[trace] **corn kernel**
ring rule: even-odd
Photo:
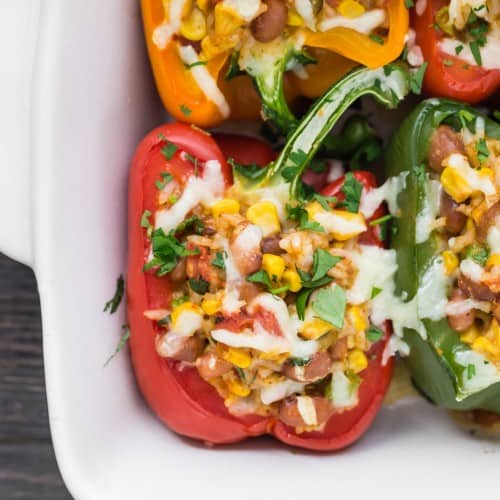
[[[302,18],[294,9],[290,8],[289,7],[288,12],[287,25],[296,27],[305,25],[304,24],[304,22]]]
[[[218,217],[222,214],[235,214],[239,213],[240,205],[238,201],[229,198],[225,198],[219,201],[218,201],[211,206],[212,213],[214,217]]]
[[[500,347],[498,347],[490,341],[487,337],[483,336],[479,336],[473,341],[472,346],[473,350],[481,352],[494,357],[500,357]]]
[[[238,28],[244,24],[244,21],[237,15],[236,11],[224,3],[217,3],[214,10],[215,27],[215,31],[216,35],[220,35],[225,36],[233,34]]]
[[[470,185],[457,169],[446,166],[441,175],[441,183],[447,194],[451,196],[456,203],[461,203],[471,196],[473,192],[473,190]]]
[[[447,275],[451,275],[456,268],[458,267],[459,261],[457,255],[451,251],[447,250],[442,253],[442,254],[445,271]]]
[[[338,12],[343,16],[347,18],[352,18],[350,19],[356,18],[360,16],[365,12],[365,8],[362,4],[355,0],[342,0],[338,7]]]
[[[488,259],[486,263],[486,267],[490,267],[488,268],[495,267],[500,267],[500,254],[496,253],[497,254],[491,254]]]
[[[249,353],[241,349],[234,348],[230,347],[222,352],[222,357],[227,361],[237,367],[242,368],[248,368],[252,362],[252,358]]]
[[[219,300],[215,299],[204,299],[201,304],[201,307],[204,313],[208,315],[212,315],[216,314],[219,310],[221,306],[221,304]]]
[[[206,12],[208,7],[209,1],[210,0],[196,0],[197,5],[199,9],[200,9],[204,12]]]
[[[203,316],[202,309],[197,305],[190,302],[185,302],[174,309],[172,313],[172,330],[183,336],[189,336],[194,334],[197,330],[201,328],[203,320]]]
[[[189,16],[182,22],[180,28],[180,32],[182,36],[189,40],[197,41],[201,40],[206,36],[207,32],[206,23],[205,18],[202,12],[198,8],[194,8],[191,12]]]
[[[233,394],[240,397],[245,397],[249,395],[251,391],[250,388],[238,380],[228,380],[227,383],[228,390]]]
[[[347,314],[351,321],[356,331],[361,332],[365,331],[368,327],[368,323],[365,315],[362,309],[358,306],[349,306],[347,309]]]
[[[236,43],[237,42],[230,37],[214,36],[207,36],[203,38],[201,43],[202,51],[202,57],[199,58],[203,59],[210,60],[221,54],[230,50],[235,47]]]
[[[487,210],[486,202],[482,202],[472,210],[471,214],[472,218],[476,224],[479,224],[479,222]]]
[[[473,325],[468,329],[460,335],[460,340],[465,343],[468,344],[472,344],[476,339],[479,335],[479,331],[477,327],[478,326]]]
[[[325,212],[325,211],[318,201],[314,201],[307,204],[306,209],[309,218],[313,220],[318,213],[322,213]]]
[[[330,234],[337,240],[342,241],[348,240],[362,233],[366,230],[366,226],[364,216],[360,213],[354,213],[343,210],[332,210],[327,214],[332,214],[333,217],[343,219],[343,224],[335,223],[335,227],[327,229]]]
[[[311,320],[305,321],[301,328],[300,332],[301,336],[309,340],[315,340],[322,336],[334,328],[331,324],[319,318],[315,318]]]
[[[366,369],[368,365],[368,360],[364,352],[359,349],[355,349],[350,351],[348,355],[348,360],[349,368],[355,373],[359,373]]]
[[[266,201],[262,201],[254,204],[249,207],[246,213],[246,218],[251,222],[261,228],[264,237],[280,231],[280,224],[278,214],[276,207],[272,202]]]
[[[188,301],[183,303],[173,309],[171,317],[174,325],[183,313],[190,312],[201,315],[202,311],[199,306],[193,303]]]
[[[292,270],[287,270],[283,273],[282,280],[284,284],[288,286],[291,292],[298,292],[302,287],[301,279],[299,275],[296,271]]]
[[[285,262],[283,258],[279,256],[272,254],[263,254],[262,261],[262,269],[266,271],[270,277],[279,280],[282,276],[284,272],[285,268]]]

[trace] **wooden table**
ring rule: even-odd
[[[0,254],[0,499],[60,500],[72,498],[64,486],[56,464],[49,431],[42,358],[40,309],[35,279],[32,271]]]

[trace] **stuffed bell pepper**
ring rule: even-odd
[[[412,25],[416,32],[416,41],[421,48],[428,65],[424,81],[424,89],[431,95],[451,98],[472,104],[482,101],[500,88],[500,2],[496,0],[431,0],[425,1],[417,0],[412,17]]]
[[[413,379],[422,392],[432,401],[447,408],[459,410],[480,409],[500,413],[500,125],[473,109],[454,101],[431,99],[421,103],[405,121],[391,144],[387,157],[389,182],[399,181],[401,188],[397,197],[391,246],[397,251],[399,268],[396,277],[397,292],[403,298],[406,311],[417,319],[412,326],[404,329],[404,341],[409,347],[408,361]]]
[[[317,97],[357,63],[372,68],[380,67],[396,59],[402,51],[408,28],[408,13],[403,0],[162,0],[142,0],[142,10],[149,53],[159,92],[168,111],[175,118],[202,126],[212,126],[228,118],[256,118],[260,112],[260,104],[247,76],[251,77],[261,97],[265,116],[274,120],[281,129],[288,130],[296,121],[289,108],[285,95],[290,99],[299,94]]]
[[[384,252],[380,223],[386,220],[382,203],[371,203],[369,217],[360,211],[361,200],[376,187],[373,175],[362,171],[347,174],[315,191],[303,183],[301,175],[314,158],[327,134],[350,103],[366,92],[392,108],[408,91],[407,73],[395,66],[390,80],[383,71],[356,70],[332,88],[313,106],[278,156],[260,140],[239,136],[214,136],[182,123],[166,124],[151,132],[141,143],[134,158],[130,181],[130,250],[127,287],[131,353],[138,383],[148,402],[161,419],[177,433],[212,443],[227,443],[267,433],[288,444],[316,450],[333,450],[345,447],[360,437],[374,419],[390,380],[392,360],[388,359],[389,323],[372,305],[378,292],[364,283],[366,268]]]

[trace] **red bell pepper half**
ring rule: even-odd
[[[427,0],[425,10],[419,16],[416,12],[416,8],[412,9],[411,25],[416,30],[416,43],[421,47],[424,58],[428,63],[423,83],[424,91],[431,96],[451,98],[472,104],[480,102],[487,98],[500,88],[500,70],[496,69],[488,70],[476,65],[471,65],[461,60],[459,56],[455,56],[442,52],[439,48],[439,42],[444,33],[435,25],[435,14],[443,7],[449,4],[449,0]]]
[[[141,218],[146,209],[154,213],[158,206],[158,190],[155,184],[165,172],[170,173],[182,186],[193,172],[193,163],[184,159],[181,150],[200,160],[216,159],[221,163],[227,186],[232,183],[232,173],[225,159],[232,156],[238,162],[264,165],[274,158],[274,152],[260,140],[239,136],[224,136],[219,139],[220,145],[208,134],[184,124],[175,123],[161,126],[149,133],[140,144],[133,160],[129,186],[129,253],[127,294],[129,323],[131,332],[130,345],[134,369],[141,390],[147,402],[166,425],[179,434],[216,444],[236,442],[252,436],[270,434],[287,444],[315,450],[328,451],[340,449],[354,442],[366,431],[378,411],[389,383],[392,369],[392,361],[382,365],[382,355],[390,334],[388,325],[382,339],[373,345],[368,354],[369,366],[361,373],[362,381],[359,391],[359,403],[355,408],[331,416],[322,432],[305,432],[298,434],[275,418],[249,415],[240,418],[230,414],[216,390],[200,377],[196,369],[159,356],[155,349],[155,338],[158,332],[157,323],[144,317],[144,310],[169,308],[172,287],[169,277],[158,277],[151,271],[143,272],[142,268],[148,258],[149,246],[146,231],[141,225]],[[370,226],[361,241],[366,244],[382,245],[378,226]],[[322,195],[342,197],[343,177],[323,188]],[[358,171],[354,175],[367,191],[375,187],[375,180],[371,173]],[[167,141],[179,148],[169,161],[161,151]],[[381,206],[371,218],[378,218],[385,212]]]

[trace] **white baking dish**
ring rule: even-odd
[[[499,444],[472,438],[455,427],[443,412],[418,399],[381,412],[370,432],[357,444],[343,453],[325,455],[294,451],[267,438],[214,449],[177,437],[159,423],[143,402],[135,385],[127,353],[122,353],[105,369],[102,365],[116,344],[125,312],[110,317],[102,313],[103,304],[113,292],[116,278],[124,269],[126,252],[126,185],[129,162],[136,143],[146,131],[161,121],[162,112],[153,87],[142,39],[139,9],[136,0],[2,0],[0,7],[0,51],[3,67],[0,83],[0,155],[3,164],[0,171],[1,249],[35,268],[40,291],[43,317],[45,364],[52,434],[60,468],[69,490],[79,500],[183,498],[229,499],[272,498],[405,498],[498,498]]]

